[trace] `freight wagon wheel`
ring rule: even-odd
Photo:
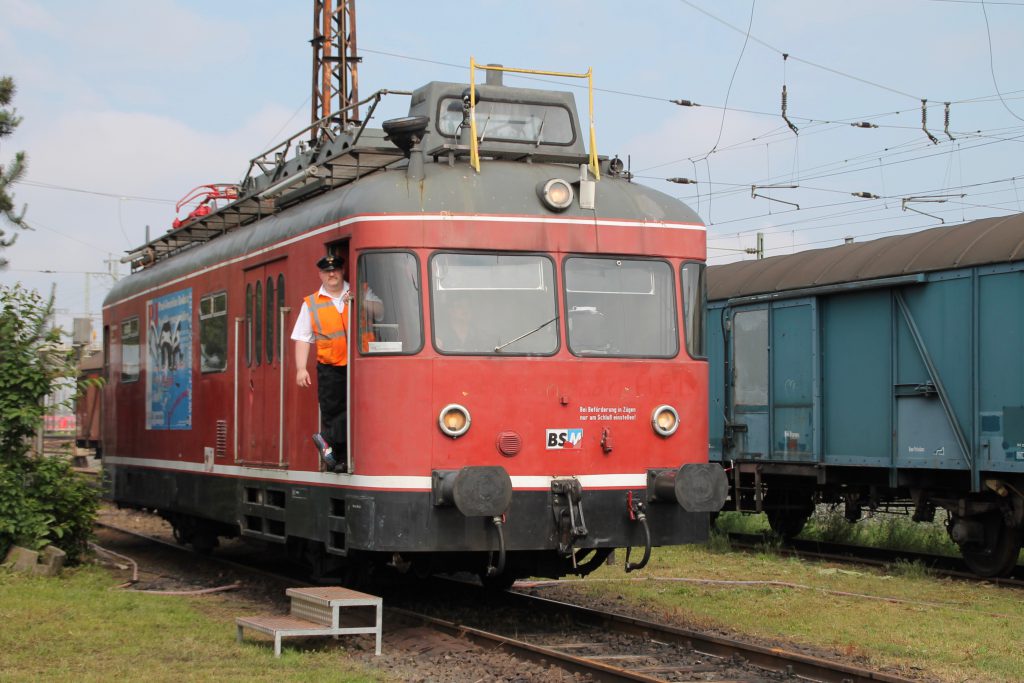
[[[1017,563],[1021,548],[1021,533],[1019,529],[1007,526],[1002,514],[997,511],[991,511],[979,517],[984,529],[985,543],[965,543],[960,545],[961,553],[969,569],[974,573],[983,577],[1005,577],[1012,573]]]
[[[780,491],[770,492],[765,496],[764,507],[770,527],[774,533],[783,539],[790,539],[798,535],[802,530],[814,511],[813,497],[810,492],[804,491],[783,489]]]

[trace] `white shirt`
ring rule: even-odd
[[[290,338],[294,341],[303,341],[313,345],[316,340],[312,327],[308,305],[304,297],[301,309],[293,327]],[[348,281],[343,281],[342,291],[336,297],[331,295],[322,285],[317,294],[330,298],[336,309],[339,313],[344,315],[346,306],[343,299],[350,289]],[[370,290],[366,291],[365,301],[376,302],[382,301]]]

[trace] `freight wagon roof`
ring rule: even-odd
[[[709,301],[905,275],[1024,260],[1024,213],[1011,216],[985,219],[954,226],[945,226],[908,234],[757,260],[743,261],[709,268],[707,275]]]

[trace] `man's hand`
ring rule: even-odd
[[[296,367],[296,382],[299,387],[307,387],[311,385],[311,380],[307,368],[308,357],[312,346],[310,343],[296,340],[294,346],[294,351]]]

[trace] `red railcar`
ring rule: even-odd
[[[478,86],[475,101],[480,171],[470,165],[470,99],[466,85],[433,82],[413,92],[409,117],[384,123],[388,135],[367,127],[341,132],[242,185],[239,200],[139,249],[134,274],[118,282],[104,304],[104,326],[109,345],[104,417],[104,460],[112,498],[120,504],[156,509],[173,524],[180,540],[211,548],[219,536],[238,535],[280,544],[324,570],[388,563],[403,570],[475,570],[501,584],[523,575],[586,574],[617,548],[634,547],[633,561],[654,546],[701,541],[726,492],[720,467],[707,464],[707,365],[703,355],[705,228],[695,213],[678,200],[633,182],[617,160],[588,160],[572,94],[497,86]],[[357,305],[351,315],[347,473],[325,472],[310,437],[320,425],[315,389],[297,387],[289,334],[303,298],[320,287],[314,263],[327,253],[346,253]],[[368,316],[360,299],[371,290],[383,303],[383,314]]]
[[[76,447],[94,449],[97,456],[102,456],[102,443],[101,436],[102,386],[103,360],[100,354],[85,355],[78,363],[78,379],[81,386],[80,395],[75,399],[76,429]]]

